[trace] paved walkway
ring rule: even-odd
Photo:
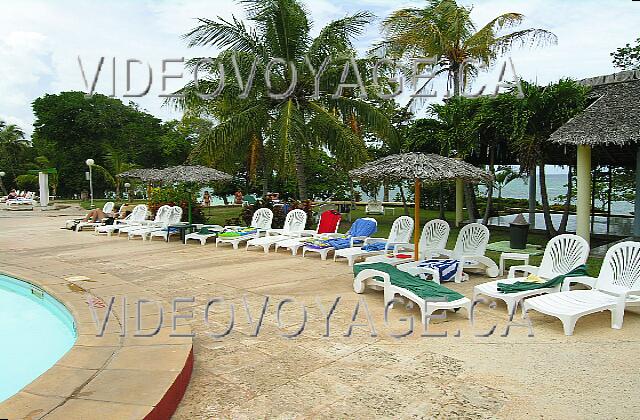
[[[574,337],[564,337],[559,320],[533,313],[534,337],[528,337],[526,328],[513,328],[509,337],[500,337],[506,325],[506,310],[501,303],[494,310],[483,304],[476,312],[476,324],[473,328],[462,313],[450,313],[445,320],[434,320],[430,334],[448,333],[448,337],[420,337],[419,310],[400,307],[390,310],[390,326],[384,324],[382,294],[371,290],[360,296],[352,292],[352,273],[344,262],[321,261],[315,255],[304,259],[282,252],[276,254],[188,244],[156,242],[99,237],[90,232],[77,233],[58,229],[66,217],[48,217],[36,213],[9,217],[0,211],[0,262],[15,267],[40,267],[55,275],[101,275],[113,281],[112,293],[119,296],[124,287],[134,286],[163,299],[167,310],[165,321],[169,323],[173,298],[194,298],[194,302],[178,303],[178,314],[194,317],[186,321],[194,331],[194,369],[191,382],[174,418],[184,419],[222,417],[231,418],[280,417],[361,418],[384,417],[552,418],[635,417],[640,408],[636,390],[640,380],[640,360],[638,356],[640,315],[628,311],[623,330],[611,330],[608,312],[579,320]],[[205,304],[214,297],[222,297],[235,308],[235,326],[227,336],[217,339],[208,334],[226,331],[230,318],[228,305],[214,304],[205,320]],[[346,337],[357,303],[361,302],[355,324],[367,324],[366,304],[378,336],[371,337],[370,326],[355,326],[353,336]],[[270,298],[258,336],[248,323],[243,297],[255,324],[266,296]],[[408,329],[401,318],[412,316],[416,319],[416,333],[398,340],[390,335]],[[473,286],[487,279],[473,275],[468,283],[449,286],[470,297]],[[307,308],[307,325],[296,339],[283,338],[282,333],[296,333],[302,318],[301,303]],[[323,315],[339,295],[340,299],[330,320],[328,338]],[[489,337],[474,336],[487,330],[497,324],[497,332]],[[294,303],[283,303],[279,328],[277,306],[289,297]],[[141,392],[148,384],[140,383]]]

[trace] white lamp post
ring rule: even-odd
[[[93,195],[92,174],[92,167],[95,163],[93,159],[89,158],[90,159],[87,159],[85,163],[89,168],[89,174],[90,194],[90,205],[92,209],[94,207],[93,200]]]
[[[124,185],[126,192],[127,197],[127,201],[131,200],[130,199],[129,189],[131,185],[129,182],[126,182]]]

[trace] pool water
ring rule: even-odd
[[[73,317],[61,303],[34,285],[0,274],[0,402],[15,394],[55,364],[72,347],[76,340],[76,332]]]

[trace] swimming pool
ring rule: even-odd
[[[0,402],[10,397],[54,365],[73,346],[77,337],[73,318],[64,305],[34,285],[0,274],[0,379]]]

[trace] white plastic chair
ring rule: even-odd
[[[422,231],[419,242],[419,258],[423,260],[437,257],[445,253],[450,231],[450,226],[446,221],[439,219],[435,219],[426,223]],[[395,255],[409,251],[409,254],[413,255],[414,245],[410,243],[403,244],[397,244],[394,249],[394,255]]]
[[[523,316],[527,317],[527,312],[532,309],[545,314],[559,318],[562,322],[565,335],[572,335],[577,321],[582,316],[607,310],[611,312],[611,328],[622,329],[625,307],[629,305],[640,305],[640,242],[627,241],[612,246],[606,254],[598,278],[594,279],[587,278],[587,283],[593,281],[594,289],[566,291],[526,299],[523,303]],[[586,278],[571,278],[566,280],[582,282]]]
[[[289,249],[294,256],[297,255],[297,250],[304,246],[305,237],[327,238],[337,233],[341,220],[341,219],[338,220],[333,231],[329,233],[319,233],[320,225],[322,222],[322,217],[328,217],[324,215],[328,215],[332,212],[328,210],[321,214],[320,218],[317,223],[317,226],[315,230],[303,230],[301,233],[302,238],[293,238],[282,241],[277,242],[275,245],[275,251],[277,252],[280,248],[284,248]]]
[[[478,223],[472,223],[463,227],[460,231],[458,235],[455,247],[452,251],[445,250],[443,253],[446,257],[460,261],[460,272],[456,282],[464,281],[466,277],[463,270],[484,270],[489,277],[497,277],[499,274],[499,269],[496,263],[490,258],[485,256],[486,250],[490,236],[490,232],[486,226]]]
[[[273,212],[267,208],[260,208],[254,212],[250,226],[251,227],[256,228],[256,233],[231,238],[219,237],[216,238],[216,248],[219,244],[230,243],[234,249],[238,249],[240,243],[255,238],[260,237],[261,233],[265,233],[272,228]],[[201,238],[203,235],[197,234],[188,235],[190,239],[194,239],[195,235]],[[237,226],[225,226],[225,229],[239,228]],[[202,239],[200,239],[203,245]]]
[[[304,246],[302,251],[302,255],[304,258],[307,252],[319,253],[322,261],[325,261],[329,253],[336,250],[333,247],[319,248]],[[349,247],[354,247],[356,243],[362,242],[368,238],[363,236],[350,236],[351,228],[346,234],[350,242]],[[341,237],[337,234],[328,234],[324,235],[320,235],[321,238],[329,239]],[[368,220],[372,222],[377,226],[377,220],[373,218],[366,217],[361,219]]]
[[[103,223],[103,221],[98,222],[92,221],[91,222],[87,221],[88,222],[81,222],[77,224],[75,228],[76,232],[78,232],[87,227],[95,228],[97,226],[101,226]],[[115,205],[115,203],[110,201],[104,204],[102,210],[105,215],[108,215],[112,213]],[[69,221],[72,222],[74,221]]]
[[[139,226],[143,224],[147,217],[148,210],[147,206],[143,204],[138,204],[133,210],[125,219],[121,220],[115,220],[113,225],[108,225],[96,226],[95,231],[97,233],[106,233],[109,237],[115,231],[119,231],[119,229],[124,228],[130,226]]]
[[[404,244],[409,243],[413,231],[414,223],[413,219],[407,216],[401,216],[395,220],[391,228],[388,238],[366,238],[363,245],[380,242],[385,242],[384,249],[377,251],[367,251],[360,247],[355,247],[342,249],[334,251],[334,262],[339,257],[347,258],[349,266],[353,266],[356,259],[370,256],[384,254],[393,250],[396,244]]]
[[[384,207],[382,203],[377,201],[370,201],[365,207],[365,214],[368,215],[384,215]]]
[[[547,244],[540,267],[528,265],[511,266],[507,279],[488,282],[474,287],[473,298],[474,303],[479,295],[484,295],[496,299],[502,300],[506,303],[508,314],[514,314],[519,303],[525,298],[541,294],[557,292],[561,290],[561,284],[555,287],[510,293],[503,293],[498,290],[498,283],[512,283],[523,280],[529,274],[535,274],[545,281],[567,273],[581,265],[586,263],[590,249],[588,244],[582,237],[571,234],[564,234],[552,238]],[[516,272],[523,272],[526,276],[516,278]],[[570,281],[580,281],[574,278]]]
[[[173,207],[168,205],[162,205],[156,212],[154,220],[146,222],[141,226],[133,226],[119,230],[121,231],[119,232],[128,233],[128,239],[132,239],[136,236],[140,236],[144,240],[146,240],[148,235],[152,232],[166,227],[172,215]]]
[[[170,236],[179,232],[175,231],[172,232],[169,226],[175,224],[180,223],[183,213],[183,209],[179,206],[173,206],[165,227],[149,232],[148,236],[151,241],[155,237],[160,237],[167,241],[168,241]]]
[[[296,209],[289,212],[286,217],[283,229],[268,229],[265,236],[251,239],[246,243],[246,250],[248,250],[250,246],[262,247],[265,253],[268,253],[271,246],[277,242],[301,236],[305,228],[307,217],[306,211]]]

